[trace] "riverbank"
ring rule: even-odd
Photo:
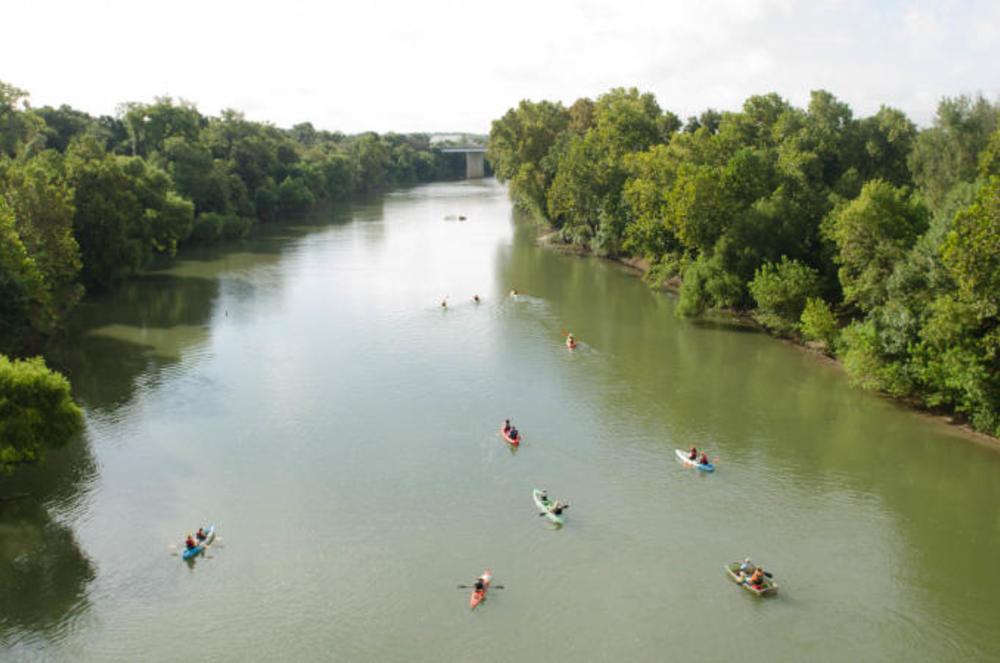
[[[1000,451],[1000,437],[974,429],[965,418],[955,413],[930,409],[913,397],[896,397],[882,391],[867,391],[877,397],[919,416],[936,425],[946,426],[949,430],[956,431],[970,441]],[[546,220],[535,217],[535,221],[542,231],[536,241],[539,246],[556,252],[583,258],[600,258],[617,264],[644,281],[652,265],[648,259],[636,257],[601,257],[586,248],[561,242],[558,233]],[[759,323],[750,312],[727,309],[718,312],[741,325],[753,328],[812,358],[817,362],[833,368],[846,376],[847,371],[840,359],[829,352],[825,344],[777,335]],[[679,294],[681,283],[679,275],[658,283],[649,283],[650,287],[675,295]]]

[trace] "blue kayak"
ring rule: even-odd
[[[680,461],[686,466],[693,466],[704,472],[714,472],[714,465],[710,463],[703,464],[692,460],[689,458],[687,453],[679,449],[675,449],[675,452]]]
[[[185,561],[193,558],[198,555],[203,553],[214,540],[215,536],[215,529],[214,525],[210,525],[205,528],[206,538],[193,548],[183,550],[182,556]]]

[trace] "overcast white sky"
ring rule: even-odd
[[[49,0],[3,3],[0,45],[0,79],[30,91],[33,106],[68,104],[94,114],[111,114],[120,101],[149,101],[163,93],[193,101],[208,115],[230,106],[252,118],[285,126],[308,120],[320,128],[347,131],[488,131],[490,121],[523,98],[571,101],[581,96],[595,97],[614,86],[635,86],[654,93],[662,106],[684,117],[708,108],[737,109],[748,95],[774,91],[803,106],[811,89],[825,88],[851,104],[857,116],[871,114],[883,103],[901,108],[920,124],[929,123],[940,96],[982,92],[992,99],[1000,97],[1000,0],[948,2],[833,0],[491,0],[256,1]]]

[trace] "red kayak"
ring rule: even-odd
[[[515,438],[511,438],[506,430],[505,431],[501,425],[501,433],[505,441],[512,446],[518,446],[520,442],[521,438],[520,434]]]
[[[470,597],[470,609],[474,609],[477,605],[483,601],[489,588],[493,576],[490,569],[486,569],[480,577],[484,586],[482,590],[474,590]]]

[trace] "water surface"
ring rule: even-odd
[[[32,491],[33,498],[0,504],[0,659],[95,661],[217,660],[540,661],[545,660],[960,661],[1000,659],[1000,577],[993,571],[1000,545],[1000,455],[918,415],[849,388],[839,371],[795,349],[724,321],[679,321],[671,296],[651,291],[616,264],[541,251],[529,224],[516,223],[503,187],[484,181],[424,186],[347,206],[265,231],[246,242],[184,253],[173,263],[82,306],[71,335],[52,356],[69,374],[88,418],[84,438],[39,468],[0,482],[5,492]],[[777,575],[781,595],[762,601],[741,591],[723,576],[722,564],[749,555]],[[207,521],[216,523],[222,542],[189,567],[168,548]],[[534,486],[572,503],[561,531],[539,517],[530,498]],[[504,586],[470,615],[464,584],[488,567]],[[674,448],[707,447],[719,470],[707,477],[677,465]],[[512,454],[496,432],[509,415],[524,433],[523,448]],[[572,353],[562,345],[567,329],[582,343]]]

